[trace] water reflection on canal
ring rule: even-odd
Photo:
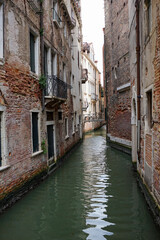
[[[160,231],[156,227],[146,205],[143,197],[137,185],[135,177],[132,170],[131,160],[129,156],[106,146],[105,135],[104,128],[92,134],[86,135],[84,141],[78,148],[69,158],[64,165],[38,187],[27,195],[4,214],[0,216],[0,240],[84,240],[144,240],[160,240]]]

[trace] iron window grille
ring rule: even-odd
[[[67,89],[71,89],[72,88],[71,85],[68,84],[63,81],[56,76],[54,75],[50,76],[47,77],[46,88],[45,95],[48,96],[53,96],[58,98],[67,99]]]

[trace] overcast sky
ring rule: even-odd
[[[95,60],[98,60],[98,67],[101,73],[101,79],[102,77],[103,72],[102,63],[102,50],[104,39],[103,35],[104,21],[104,0],[81,0],[82,14],[82,26],[83,42],[93,42],[94,49],[95,53]]]

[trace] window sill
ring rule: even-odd
[[[34,157],[43,153],[43,150],[40,150],[40,151],[33,153],[31,157]]]
[[[65,140],[68,140],[69,138],[68,134],[65,138]]]
[[[73,134],[71,135],[75,135],[75,131],[71,133]]]
[[[38,80],[38,74],[31,71],[30,72],[30,76]]]
[[[6,165],[8,166],[1,166],[0,168],[0,172],[1,172],[11,167],[9,166],[11,165]]]

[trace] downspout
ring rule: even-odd
[[[44,30],[43,17],[43,0],[41,0],[40,3],[40,55],[41,53],[40,61],[41,71],[41,75],[44,75],[44,43],[43,34]],[[42,110],[43,112],[45,107],[44,100],[45,92],[43,88],[42,93]]]
[[[141,106],[140,102],[141,98],[140,89],[140,29],[139,12],[139,0],[136,0],[135,6],[136,8],[136,47],[137,65],[137,128],[138,126],[137,133],[137,148],[138,160],[140,163],[141,151],[140,141],[141,135],[141,122],[140,120],[141,116],[141,112],[140,108]]]

